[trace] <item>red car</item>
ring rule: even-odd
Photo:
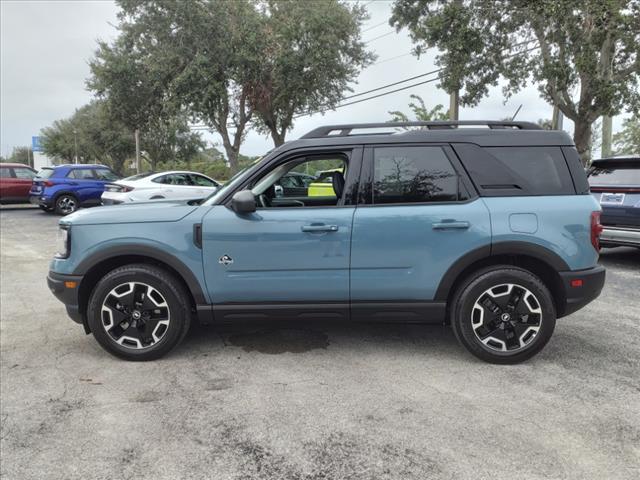
[[[32,180],[36,175],[36,171],[30,167],[23,164],[15,163],[2,163],[0,166],[0,204],[21,203],[29,203],[29,191],[32,185]]]

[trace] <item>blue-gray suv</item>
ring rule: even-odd
[[[321,127],[278,148],[239,174],[205,201],[168,201],[79,211],[60,220],[59,251],[49,267],[48,286],[65,305],[69,315],[111,353],[131,361],[160,358],[180,342],[194,319],[205,324],[254,319],[327,319],[356,322],[410,322],[450,324],[461,344],[478,358],[495,363],[514,363],[526,360],[541,350],[551,337],[557,319],[576,311],[600,295],[606,272],[598,263],[601,206],[590,194],[586,175],[571,138],[562,131],[542,131],[537,125],[524,122],[405,122]],[[330,176],[331,189],[276,189],[284,175]]]

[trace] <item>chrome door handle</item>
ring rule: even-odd
[[[305,225],[301,227],[302,232],[309,232],[313,233],[322,232],[334,232],[338,231],[338,226],[336,225]]]
[[[457,230],[467,229],[470,227],[470,223],[466,221],[444,221],[440,222],[432,223],[432,228],[435,230],[440,230],[459,229]]]

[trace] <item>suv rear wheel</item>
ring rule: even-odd
[[[152,360],[163,356],[178,344],[186,334],[190,325],[191,311],[189,297],[181,283],[172,275],[160,268],[144,264],[134,264],[118,268],[110,272],[98,282],[91,295],[87,312],[89,325],[94,336],[101,346],[114,355],[124,359],[137,361]]]
[[[55,205],[55,210],[57,214],[62,215],[67,215],[72,213],[76,211],[79,207],[79,203],[77,199],[72,195],[66,194],[62,194],[56,198]]]
[[[477,357],[488,362],[502,364],[514,364],[529,359],[541,350],[549,340],[555,327],[556,315],[554,302],[548,289],[539,278],[528,271],[508,265],[501,265],[487,268],[470,275],[458,289],[453,298],[451,310],[451,323],[458,341],[470,352]]]

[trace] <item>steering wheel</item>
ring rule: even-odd
[[[271,202],[269,198],[266,194],[263,193],[258,196],[258,202],[262,208],[267,208],[271,206]]]

